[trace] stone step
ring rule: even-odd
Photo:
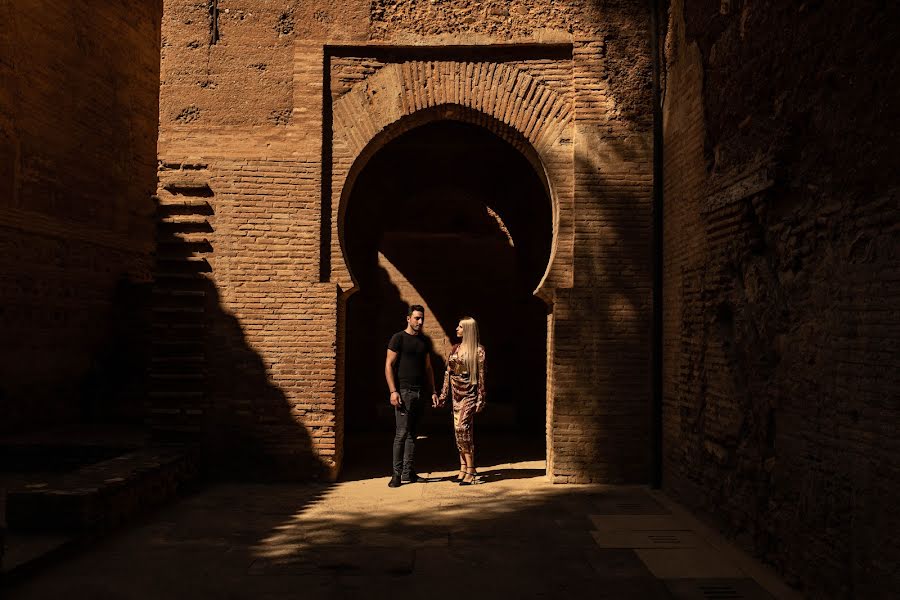
[[[167,253],[174,254],[180,254],[207,253],[212,252],[212,245],[206,237],[185,238],[177,237],[167,237],[169,238],[158,239],[157,244],[159,248],[159,255],[161,256]]]
[[[188,245],[174,246],[170,247],[160,248],[156,255],[157,261],[168,262],[181,260],[191,258],[201,260],[207,260],[204,254],[211,251],[198,250],[194,247]]]
[[[207,265],[209,264],[207,257],[189,252],[182,252],[163,253],[157,253],[156,258],[155,256],[157,262],[166,264],[173,263],[193,263]]]
[[[204,339],[206,326],[202,323],[192,323],[188,322],[180,323],[170,323],[166,324],[157,322],[151,325],[151,344],[156,345],[167,342],[175,344],[180,344],[202,346]]]
[[[151,364],[148,370],[148,374],[159,373],[183,373],[192,372],[188,369],[192,369],[198,373],[205,373],[204,367],[206,361],[206,357],[203,353],[196,352],[192,354],[186,351],[172,351],[165,349],[160,349],[153,352],[150,360]]]
[[[157,273],[188,273],[211,272],[212,268],[207,259],[203,257],[188,255],[174,255],[167,257],[157,256]]]
[[[208,201],[199,198],[171,195],[167,196],[155,196],[159,206],[189,206],[198,207],[209,206]],[[199,185],[203,186],[205,182],[199,182]]]
[[[149,373],[149,378],[164,381],[175,381],[179,382],[184,381],[201,381],[206,377],[205,373],[191,372],[163,372],[156,370],[151,370]]]
[[[179,340],[169,338],[163,339],[155,338],[151,340],[151,346],[154,357],[171,357],[176,355],[203,356],[204,342],[195,338]]]
[[[151,363],[155,365],[163,365],[174,364],[178,365],[187,364],[193,364],[193,365],[205,363],[206,359],[205,355],[199,354],[194,355],[186,354],[182,354],[180,355],[173,355],[161,356],[157,355],[151,356]]]
[[[173,337],[183,340],[198,339],[206,329],[206,325],[202,320],[202,316],[197,313],[185,312],[154,312],[154,320],[151,324],[151,333],[160,338],[173,339]]]
[[[204,290],[181,289],[165,287],[154,287],[152,294],[163,297],[192,298],[196,298],[203,299],[206,295],[206,291]]]
[[[159,233],[171,235],[177,233],[191,233],[212,232],[212,228],[206,217],[202,216],[186,215],[174,215],[160,218],[157,223]]]
[[[195,198],[176,197],[171,197],[161,198],[158,207],[158,215],[188,214],[201,215],[213,215],[213,209],[209,202]]]
[[[163,189],[174,195],[188,196],[196,198],[199,197],[212,197],[213,193],[207,181],[195,179],[178,179],[164,182],[162,186]],[[160,202],[164,198],[160,195]]]
[[[189,232],[159,231],[158,229],[156,238],[157,244],[161,247],[170,247],[188,245],[201,245],[207,253],[212,251],[212,247],[204,232]]]
[[[158,218],[158,224],[163,225],[195,224],[199,225],[204,224],[209,224],[206,216],[202,215],[193,215],[190,214],[186,215],[169,215]]]
[[[194,478],[197,472],[196,461],[186,452],[177,448],[149,447],[130,452],[62,474],[49,476],[42,481],[37,481],[7,491],[6,518],[8,528],[12,531],[94,531],[116,526],[156,505],[170,499],[188,482]]]
[[[53,563],[66,557],[78,548],[79,544],[78,537],[71,533],[14,532],[7,535],[5,542],[5,551],[0,569],[0,579],[4,585],[10,585],[16,582],[32,576],[41,569]]]
[[[167,387],[167,384],[174,383],[182,383],[206,380],[207,373],[205,368],[205,364],[201,363],[169,362],[171,363],[154,363],[148,372],[148,376],[151,380],[151,389],[158,391]]]
[[[197,314],[201,314],[205,312],[204,307],[200,306],[154,306],[151,310],[156,314],[182,314],[186,313]]]
[[[154,380],[149,386],[148,396],[150,409],[180,409],[191,408],[203,402],[206,396],[203,390],[205,381],[174,381]]]
[[[0,435],[0,473],[7,475],[12,473],[55,472],[66,472],[138,449],[146,443],[146,433],[141,427],[104,424],[79,424],[75,423]]]
[[[157,331],[155,336],[151,338],[152,356],[162,358],[168,358],[181,357],[187,355],[194,355],[203,354],[205,345],[202,340],[198,339],[198,335],[188,335],[184,334],[180,335],[176,332]]]
[[[206,356],[204,352],[204,343],[196,338],[184,338],[180,339],[168,337],[166,338],[154,338],[150,340],[151,352],[151,356],[159,361],[172,360],[178,360],[198,356],[202,360],[206,360]]]
[[[153,429],[155,439],[162,443],[183,444],[188,444],[197,439],[197,434],[203,431],[202,413],[190,415],[177,411],[179,415],[150,413],[146,424]]]
[[[192,271],[174,271],[158,270],[153,273],[153,277],[157,283],[163,283],[170,282],[173,284],[178,282],[185,283],[193,283],[191,282],[201,283],[208,280],[203,271],[194,270]]]
[[[151,366],[148,373],[150,377],[157,381],[164,381],[168,379],[186,381],[199,379],[193,375],[199,375],[203,377],[207,376],[206,365],[206,360],[204,356],[196,356],[196,357],[180,355],[172,356],[155,356],[151,358]]]
[[[201,275],[188,278],[182,278],[178,277],[157,279],[152,287],[155,294],[159,295],[157,299],[165,294],[169,291],[208,291],[210,287],[207,279]]]
[[[152,391],[148,393],[148,397],[154,400],[179,401],[177,400],[194,401],[201,400],[206,395],[201,391]]]

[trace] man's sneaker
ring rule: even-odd
[[[391,479],[388,485],[392,488],[400,487],[401,485],[401,479],[400,477],[395,475]]]
[[[417,473],[414,472],[409,475],[402,478],[403,483],[423,483],[427,481],[425,478],[420,477]]]

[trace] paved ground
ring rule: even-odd
[[[499,598],[755,598],[791,597],[790,592],[761,567],[728,547],[665,498],[639,487],[555,486],[546,482],[543,461],[494,462],[481,468],[483,484],[463,488],[450,481],[454,471],[427,472],[430,482],[389,489],[386,477],[358,476],[367,469],[350,470],[348,480],[335,484],[278,485],[214,484],[156,513],[145,522],[121,532],[7,592],[9,598],[70,598],[129,599],[190,598],[257,599],[280,598],[324,599],[397,597],[438,599]]]

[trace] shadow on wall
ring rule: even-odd
[[[612,441],[622,439],[621,430],[631,431],[634,439],[649,440],[651,384],[649,368],[651,321],[651,217],[649,169],[642,162],[650,153],[614,137],[604,139],[600,153],[575,152],[576,179],[585,179],[598,190],[591,204],[581,207],[580,219],[603,224],[603,229],[593,238],[575,248],[576,289],[569,303],[579,307],[577,314],[594,316],[589,319],[556,319],[555,334],[558,343],[580,349],[576,367],[581,373],[579,379],[593,382],[593,406],[587,406],[581,398],[582,415],[588,415],[584,427],[592,433],[593,450],[568,457],[582,473],[594,471],[593,460],[610,464],[612,482],[645,482],[649,474],[650,447],[648,443],[623,445]],[[643,168],[648,178],[646,186],[622,186],[622,172],[609,172],[609,165],[625,165],[633,163],[627,178],[638,176]],[[602,292],[594,287],[602,281]],[[559,389],[560,394],[572,393]],[[602,190],[609,190],[607,197]]]
[[[896,86],[884,86],[900,76],[896,52],[895,6],[880,2],[790,4],[771,1],[748,3],[675,2],[667,47],[671,102],[665,106],[667,119],[682,126],[666,131],[667,223],[676,223],[667,239],[666,304],[679,307],[666,319],[673,343],[665,351],[670,370],[666,375],[666,489],[778,568],[791,581],[803,585],[807,597],[887,597],[900,587],[900,519],[893,503],[900,490],[896,437],[900,336],[900,278],[896,277],[898,199],[895,128],[884,126],[900,119]]]
[[[137,283],[124,278],[117,282],[113,291],[110,306],[109,332],[101,346],[92,357],[89,368],[80,385],[78,396],[80,400],[80,421],[90,423],[140,424],[144,418],[142,402],[146,390],[149,355],[147,342],[149,332],[142,317],[146,312],[151,285],[144,283]]]
[[[140,345],[130,337],[135,299],[143,294],[140,283],[126,284],[127,278],[145,279],[153,240],[152,201],[156,180],[162,1],[99,3],[88,12],[69,2],[0,2],[0,86],[0,254],[3,264],[0,273],[0,431],[12,433],[89,421],[140,420],[140,372]]]
[[[214,478],[252,480],[285,480],[326,478],[333,475],[332,465],[321,459],[313,447],[313,439],[301,420],[313,417],[303,407],[307,399],[292,400],[271,380],[263,357],[249,345],[242,323],[222,307],[214,280],[199,277],[194,280],[194,291],[202,291],[205,299],[201,318],[194,312],[187,312],[184,322],[156,322],[153,362],[167,362],[168,387],[156,385],[151,393],[149,412],[151,424],[158,438],[179,440],[199,444],[206,471]]]
[[[214,400],[206,436],[216,462],[210,465],[211,471],[223,477],[294,479],[329,477],[331,467],[314,452],[312,436],[300,419],[315,417],[297,406],[313,400],[306,398],[290,401],[285,394],[269,377],[263,359],[249,344],[240,322],[221,307],[215,291],[207,301],[212,311],[209,315],[209,337],[207,348],[212,378],[208,386]],[[217,377],[218,372],[228,377]]]

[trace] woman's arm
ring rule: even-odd
[[[457,347],[455,345],[449,353],[447,358],[445,374],[441,392],[438,401],[438,406],[442,406],[446,401],[451,392],[450,387],[450,358]]]
[[[476,411],[480,412],[484,405],[486,400],[485,383],[485,352],[483,347],[479,346],[478,351],[478,384],[476,406]]]

